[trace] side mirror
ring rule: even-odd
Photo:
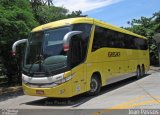
[[[20,45],[18,44],[27,43],[28,41],[28,39],[21,39],[23,40],[19,40],[15,42],[12,46],[12,55],[15,56],[16,54],[16,46]]]
[[[69,50],[69,46],[70,40],[74,35],[77,35],[82,33],[82,31],[70,31],[72,32],[68,32],[64,37],[63,42],[64,51],[68,51]]]

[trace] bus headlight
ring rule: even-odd
[[[69,81],[71,78],[72,80],[72,75],[69,76],[64,78],[60,80],[54,82],[54,83],[59,84]]]

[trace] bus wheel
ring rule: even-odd
[[[96,95],[100,92],[101,86],[101,82],[98,75],[94,74],[91,79],[90,84],[90,91],[87,93],[90,95]]]
[[[145,74],[145,69],[144,65],[142,65],[141,76],[143,77]]]
[[[141,70],[139,65],[137,68],[137,78],[138,80],[141,76]]]

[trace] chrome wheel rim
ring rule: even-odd
[[[92,79],[90,85],[91,90],[89,91],[94,92],[97,90],[98,86],[97,80],[96,79]]]

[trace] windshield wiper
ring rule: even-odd
[[[33,65],[42,60],[38,60],[38,61],[32,63],[28,71],[29,74],[31,70],[33,66]]]
[[[30,67],[28,71],[29,74],[30,72],[33,67],[33,65],[39,62],[41,62],[39,64],[39,68],[41,72],[41,67],[40,66],[42,65],[43,57],[41,54],[39,54],[38,59],[38,61],[33,62]],[[32,73],[34,73],[33,71]]]

